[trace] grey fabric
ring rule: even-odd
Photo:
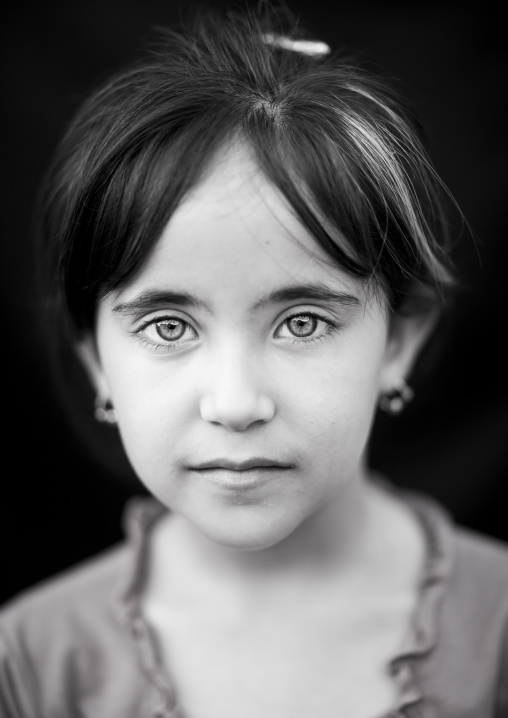
[[[129,505],[126,519],[127,539],[122,545],[18,597],[0,610],[0,718],[181,718],[170,681],[158,658],[155,643],[138,607],[146,559],[147,536],[151,526],[165,509],[152,500],[140,499]],[[454,527],[444,511],[428,498],[399,493],[415,512],[424,527],[427,540],[427,560],[421,583],[418,605],[406,643],[387,667],[398,687],[399,701],[389,715],[371,718],[508,718],[508,546]]]

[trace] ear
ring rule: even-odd
[[[76,348],[77,354],[90,380],[98,395],[105,398],[110,396],[109,386],[104,372],[102,367],[94,336],[89,334],[77,344]]]
[[[439,310],[434,310],[425,314],[409,315],[393,315],[390,319],[390,323],[388,337],[383,364],[380,375],[379,389],[381,394],[391,391],[399,379],[407,378],[411,371],[418,356],[427,340],[433,331],[439,317]]]

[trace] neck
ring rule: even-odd
[[[379,490],[363,477],[343,487],[337,497],[301,525],[286,539],[269,548],[253,551],[225,548],[209,540],[199,532],[183,517],[171,516],[161,526],[155,541],[156,547],[152,575],[165,576],[169,584],[177,576],[185,581],[191,580],[200,591],[214,589],[258,595],[283,586],[287,590],[311,579],[316,583],[340,580],[356,574],[369,563],[373,549],[378,550],[383,531],[379,532],[383,501]]]

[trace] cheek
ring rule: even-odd
[[[344,338],[292,359],[280,354],[265,356],[264,389],[271,393],[278,410],[269,427],[271,441],[280,442],[289,441],[298,445],[320,471],[335,475],[340,468],[349,473],[357,465],[366,444],[376,402],[384,336],[371,332],[356,337],[352,331]],[[215,437],[214,429],[200,419],[200,391],[214,377],[209,377],[200,354],[184,362],[167,357],[152,357],[134,349],[129,342],[111,340],[112,333],[102,335],[102,359],[109,386],[111,398],[119,416],[119,428],[127,455],[140,478],[152,486],[172,471],[171,458],[192,450]]]
[[[163,467],[168,470],[168,456],[178,451],[180,441],[189,424],[198,414],[198,400],[196,394],[196,378],[193,371],[178,371],[175,365],[171,366],[163,357],[155,358],[122,351],[111,351],[105,354],[104,368],[107,374],[112,401],[118,415],[118,426],[126,452],[135,470],[141,478],[156,477]]]
[[[292,393],[304,413],[309,412],[313,423],[327,425],[338,422],[344,423],[360,421],[372,412],[377,399],[381,364],[381,351],[373,342],[373,346],[367,346],[362,350],[356,350],[355,346],[341,347],[339,351],[316,357],[314,361],[302,367],[297,366],[288,377],[293,387]]]
[[[374,345],[362,351],[356,352],[344,350],[319,362],[314,371],[307,371],[304,377],[293,376],[293,382],[299,386],[298,401],[294,407],[293,416],[305,433],[306,439],[321,455],[321,460],[333,462],[348,460],[353,463],[359,459],[367,442],[377,401],[379,377],[381,364],[379,347]]]

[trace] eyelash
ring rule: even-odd
[[[179,317],[174,315],[167,315],[154,318],[147,321],[131,333],[134,339],[140,343],[142,347],[146,348],[154,352],[168,353],[176,350],[182,343],[181,341],[174,341],[176,342],[166,344],[154,342],[142,334],[149,326],[166,321],[175,320],[182,323],[187,328],[191,328],[195,331],[190,324],[190,323]]]
[[[300,337],[286,337],[293,344],[309,343],[322,341],[333,333],[339,331],[341,328],[341,324],[329,318],[312,311],[301,311],[286,317],[283,322],[278,325],[276,332],[278,332],[280,328],[286,325],[287,326],[291,320],[300,317],[309,317],[322,322],[325,324],[325,329],[318,336]]]
[[[287,316],[276,328],[275,333],[279,331],[283,326],[287,326],[291,320],[300,317],[309,317],[322,322],[326,325],[325,329],[317,336],[301,337],[286,337],[293,344],[305,344],[322,341],[331,334],[340,331],[342,325],[338,322],[315,312],[307,311],[302,311]],[[135,330],[130,333],[134,339],[140,343],[142,347],[146,348],[154,352],[170,353],[180,347],[182,343],[181,341],[165,344],[154,342],[141,334],[150,326],[162,322],[172,320],[176,320],[195,331],[190,323],[177,316],[171,315],[167,315],[148,320]]]

